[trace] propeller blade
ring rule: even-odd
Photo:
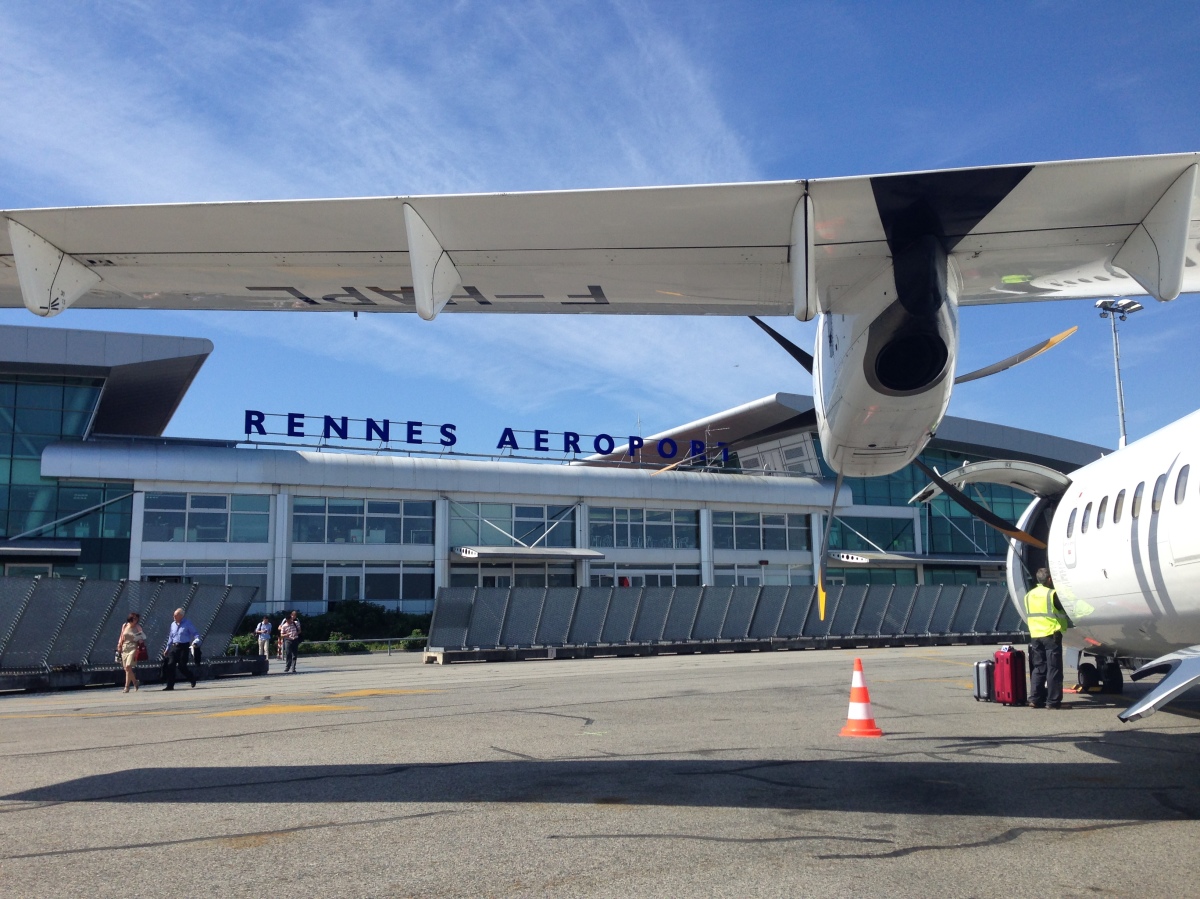
[[[818,591],[819,617],[821,621],[825,621],[826,600],[827,596],[824,583],[825,567],[825,558],[831,533],[837,501],[843,481],[843,475],[839,472],[837,476],[833,498],[825,524],[821,548],[816,563],[816,579]]]
[[[731,443],[730,450],[736,450],[746,446],[750,446],[767,438],[801,431],[815,429],[817,425],[816,411],[814,409],[800,413],[774,425],[742,437]]]
[[[919,459],[914,459],[913,463],[951,499],[979,520],[1009,537],[1040,549],[1046,549],[1046,544],[1042,541],[995,514],[970,498],[942,478]]]
[[[1008,369],[1034,358],[1052,348],[1068,338],[1078,330],[1078,325],[1069,329],[1001,361],[958,377],[953,381],[956,385],[985,377]]]
[[[755,316],[748,317],[769,335],[803,367],[811,374],[813,370],[813,357],[782,335],[763,322]]]

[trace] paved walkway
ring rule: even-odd
[[[854,653],[831,651],[446,666],[421,665],[419,654],[302,660],[300,673],[202,683],[199,688],[125,694],[113,689],[0,697],[0,895],[119,897],[162,895],[291,896],[1128,896],[1193,894],[1200,879],[1200,718],[1196,699],[1132,725],[1119,724],[1112,701],[1081,699],[1060,712],[1010,709],[971,700],[971,663],[989,650],[982,647],[871,650],[861,653],[882,739],[842,739]]]

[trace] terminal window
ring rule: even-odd
[[[450,546],[530,546],[575,547],[575,506],[450,502]]]
[[[798,551],[812,550],[809,515],[793,513],[779,514],[751,512],[714,511],[712,515],[713,529],[713,545],[715,549]]]
[[[293,541],[297,543],[431,545],[434,541],[434,501],[388,500],[301,496],[293,499]]]
[[[697,549],[699,545],[699,512],[695,510],[667,510],[594,507],[589,509],[589,545],[594,548],[610,547]]]
[[[270,496],[265,494],[193,494],[158,492],[146,492],[143,519],[143,542],[269,543]]]

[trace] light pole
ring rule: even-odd
[[[1096,301],[1095,305],[1100,311],[1100,318],[1109,318],[1111,322],[1120,434],[1119,439],[1119,448],[1125,447],[1127,442],[1123,390],[1120,366],[1120,357],[1117,320],[1125,321],[1128,316],[1144,308],[1139,302],[1128,298],[1104,299]]]

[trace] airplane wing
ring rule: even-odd
[[[957,265],[962,305],[1149,293],[1163,299],[1200,288],[1200,215],[1196,211],[1198,153],[831,179],[613,190],[17,210],[0,213],[9,223],[0,236],[0,306],[25,306],[39,315],[54,315],[73,304],[93,308],[416,311],[426,319],[446,311],[556,313],[794,315],[804,320],[854,301],[857,287],[877,275],[912,228],[938,233]]]
[[[1118,715],[1119,720],[1126,723],[1152,714],[1200,680],[1200,646],[1192,646],[1163,656],[1141,667],[1130,676],[1135,681],[1153,674],[1165,675],[1152,690]]]

